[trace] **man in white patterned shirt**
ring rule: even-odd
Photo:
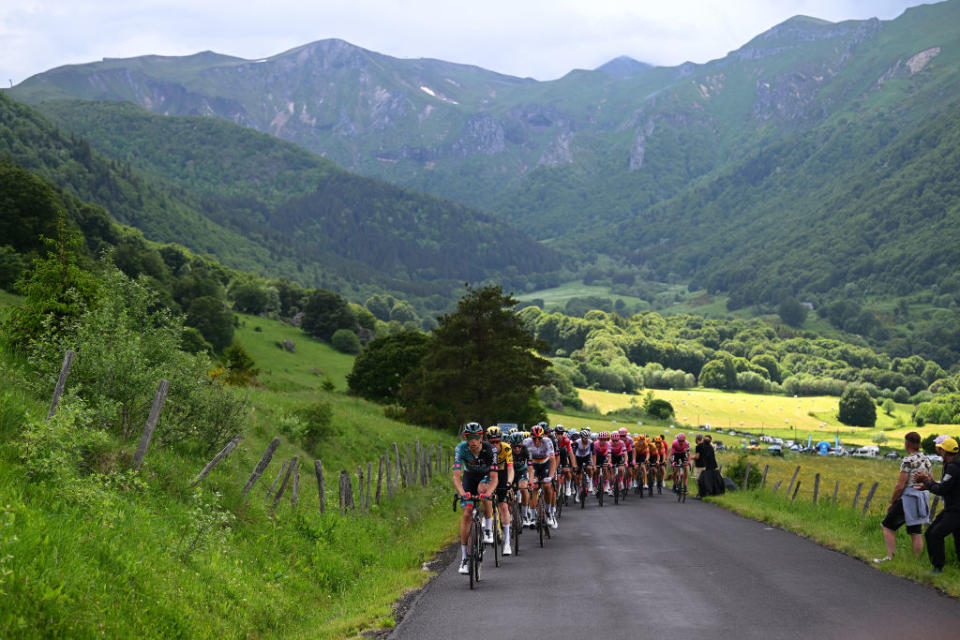
[[[921,437],[917,432],[910,432],[905,435],[904,445],[907,452],[901,463],[899,476],[893,492],[886,516],[881,524],[883,537],[887,552],[886,557],[874,559],[875,564],[891,560],[894,556],[896,544],[896,530],[906,524],[907,533],[911,536],[914,555],[919,558],[923,552],[924,541],[922,524],[929,521],[928,500],[928,493],[914,488],[918,481],[917,476],[922,476],[930,473],[932,466],[930,460],[920,451]]]

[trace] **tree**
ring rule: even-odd
[[[861,387],[851,385],[842,393],[839,403],[838,419],[844,424],[851,426],[872,427],[876,424],[876,405],[866,390]]]
[[[780,317],[784,323],[794,327],[799,327],[803,325],[808,313],[808,308],[794,298],[787,298],[780,303],[777,310]]]
[[[485,425],[501,421],[532,424],[546,417],[536,397],[535,388],[549,383],[545,372],[551,363],[534,352],[549,350],[549,345],[535,339],[513,311],[516,300],[504,294],[500,286],[488,286],[480,289],[469,288],[453,313],[443,316],[422,362],[408,377],[401,390],[401,402],[406,408],[408,418],[415,422],[453,429],[468,421],[478,421]]]
[[[361,346],[360,341],[356,333],[348,329],[339,329],[333,333],[331,340],[331,345],[338,351],[349,354],[356,354],[360,352]]]
[[[350,392],[374,401],[385,402],[395,401],[403,380],[411,371],[417,367],[427,352],[429,337],[422,333],[406,331],[372,340],[356,359],[351,373],[347,377],[347,384]]]
[[[895,405],[894,401],[890,398],[886,398],[882,404],[882,408],[884,412],[888,415],[892,415],[895,409]]]
[[[216,352],[220,353],[233,342],[234,332],[234,317],[232,312],[227,308],[221,298],[212,296],[202,296],[192,300],[187,313],[186,324],[199,330],[205,340],[211,344]]]
[[[335,332],[339,329],[355,330],[356,326],[356,319],[349,307],[348,303],[339,295],[330,291],[321,289],[310,292],[303,310],[304,314],[302,329],[311,335],[322,340],[329,342]]]

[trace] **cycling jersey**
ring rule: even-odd
[[[610,454],[610,446],[608,441],[597,440],[593,444],[593,453],[596,457],[597,464],[602,464],[606,462],[607,458]]]
[[[552,440],[548,438],[542,438],[539,444],[534,443],[533,437],[524,439],[523,444],[527,449],[529,456],[528,464],[541,464],[548,461],[556,455]]]
[[[611,442],[610,449],[611,460],[613,464],[618,466],[623,464],[626,453],[626,448],[621,440]]]
[[[478,455],[474,456],[466,441],[462,441],[455,447],[453,470],[461,470],[465,473],[477,476],[487,476],[489,472],[498,470],[498,458],[496,449],[489,442],[482,442],[482,447]]]
[[[580,439],[573,448],[573,453],[578,459],[590,456],[593,451],[592,443],[587,440]]]
[[[685,441],[674,440],[671,446],[671,453],[674,463],[681,464],[687,462],[687,455],[689,448],[689,444]]]
[[[572,458],[572,452],[571,441],[565,435],[558,438],[557,447],[557,451],[560,458],[560,466],[569,466]]]
[[[509,485],[507,470],[513,467],[512,447],[508,443],[501,442],[497,451],[498,457],[498,468],[503,469],[502,473],[498,473],[498,491],[502,499],[505,495],[505,492]]]

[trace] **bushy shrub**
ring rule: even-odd
[[[893,393],[893,400],[898,403],[908,403],[910,400],[910,392],[906,388],[902,386],[898,386]]]
[[[873,427],[876,422],[876,406],[873,400],[867,392],[858,386],[850,386],[844,392],[839,401],[838,419],[844,424],[852,426]]]
[[[302,426],[301,441],[306,450],[313,452],[320,441],[334,434],[334,429],[332,421],[333,415],[332,406],[327,402],[320,401],[299,409],[296,413]]]
[[[674,415],[674,410],[671,404],[666,400],[654,398],[645,404],[644,409],[651,416],[661,419],[668,419]]]
[[[73,396],[64,396],[59,404],[57,412],[50,420],[36,420],[29,424],[19,439],[19,454],[29,476],[40,479],[53,479],[65,482],[79,474],[100,470],[100,465],[110,447],[110,440],[107,434],[91,426],[94,417],[80,398]]]
[[[333,333],[331,340],[331,346],[342,353],[352,354],[356,354],[360,352],[361,348],[360,340],[354,331],[347,329],[339,329]]]
[[[742,489],[758,488],[762,479],[762,475],[757,464],[751,464],[746,487],[742,486],[744,483],[744,479],[747,474],[746,465],[751,462],[749,458],[746,454],[740,454],[737,459],[736,462],[725,469],[724,476],[732,480]]]

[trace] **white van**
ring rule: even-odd
[[[874,445],[870,445],[868,446],[864,446],[857,449],[850,455],[860,457],[879,457],[879,447]]]

